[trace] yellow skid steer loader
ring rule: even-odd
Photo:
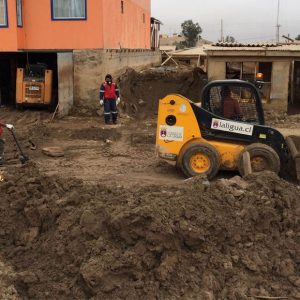
[[[285,139],[279,131],[273,128],[265,126],[264,115],[259,89],[253,83],[240,80],[223,80],[221,81],[212,81],[205,86],[202,92],[201,105],[193,102],[183,96],[175,94],[168,95],[159,101],[156,141],[156,152],[161,158],[174,161],[187,177],[204,174],[211,180],[220,170],[237,170],[243,177],[246,167],[243,153],[249,153],[252,172],[270,170],[281,174],[291,161],[296,168],[297,176],[300,181],[300,137],[293,136]]]

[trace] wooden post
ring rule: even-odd
[[[245,151],[242,158],[243,160],[244,176],[246,176],[252,173],[251,161],[250,160],[250,155],[248,151]]]
[[[59,106],[59,105],[58,103],[53,114],[50,120],[51,123],[54,119],[57,113]]]
[[[162,66],[167,62],[170,60],[172,60],[176,65],[177,67],[178,65],[178,63],[173,59],[171,55],[170,55],[164,51],[162,52],[168,56],[168,58],[160,65]]]

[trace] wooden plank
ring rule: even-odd
[[[178,65],[178,63],[173,59],[171,55],[170,55],[164,51],[163,50],[163,54],[165,54],[169,57],[160,65],[162,66],[167,62],[170,60],[172,60],[176,65],[177,67]]]
[[[250,155],[248,151],[245,151],[243,154],[242,159],[243,159],[244,175],[245,176],[246,176],[252,173],[252,169],[251,164]]]

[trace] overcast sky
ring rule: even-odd
[[[221,33],[221,19],[223,19],[224,35],[233,35],[239,42],[256,41],[276,41],[277,6],[278,0],[152,0],[152,16],[162,21],[164,25],[161,28],[161,33],[173,34],[175,32],[180,34],[181,28],[181,23],[188,19],[192,19],[196,23],[197,21],[203,30],[202,37],[209,40],[216,41],[220,38]],[[293,38],[300,33],[300,0],[280,0],[280,9],[279,24],[281,25],[280,34],[289,34]]]

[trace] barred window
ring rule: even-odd
[[[86,15],[86,0],[52,0],[52,19],[55,20],[85,20],[87,16]]]
[[[6,27],[8,26],[7,9],[7,0],[0,0],[0,27]]]

